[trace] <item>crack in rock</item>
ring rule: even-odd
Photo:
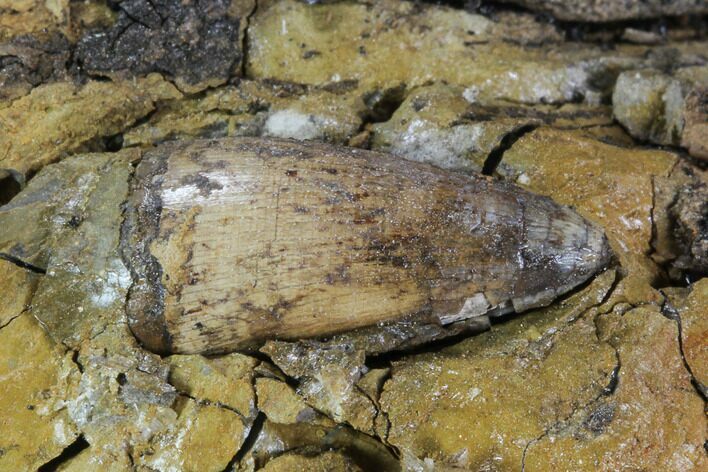
[[[0,259],[11,263],[23,269],[25,269],[35,273],[42,274],[42,275],[46,274],[46,269],[32,264],[10,254],[4,252],[0,252]]]
[[[686,358],[683,343],[683,328],[681,316],[679,312],[669,301],[664,292],[661,292],[666,298],[664,303],[661,308],[661,313],[667,318],[675,322],[677,326],[678,339],[677,339],[679,350],[683,364],[691,379],[691,384],[703,401],[708,403],[708,386],[702,384],[695,376],[691,367]]]

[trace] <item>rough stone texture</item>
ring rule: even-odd
[[[100,139],[119,133],[153,110],[157,100],[180,98],[181,94],[158,75],[153,75],[141,80],[121,82],[90,82],[83,86],[65,82],[41,86],[33,90],[30,94],[15,101],[9,106],[0,110],[0,168],[11,169],[25,175],[34,173],[44,165],[59,160],[68,153],[79,152],[84,149],[101,150]]]
[[[31,260],[41,260],[40,265],[47,268],[46,275],[42,277],[32,301],[33,312],[55,340],[73,348],[79,348],[83,340],[98,335],[110,324],[117,322],[116,313],[121,313],[120,320],[125,321],[122,309],[130,278],[117,250],[121,215],[121,203],[126,197],[131,160],[137,157],[135,152],[126,151],[115,154],[93,154],[91,159],[83,159],[79,156],[72,157],[67,162],[58,164],[65,176],[75,179],[81,192],[72,189],[46,194],[47,186],[32,186],[36,193],[23,202],[29,206],[39,205],[40,209],[37,223],[26,220],[25,224],[36,224],[40,228],[30,228],[41,234],[44,230],[48,240]],[[33,246],[18,238],[11,247],[22,254]],[[56,211],[49,221],[41,220],[46,206]],[[2,215],[28,214],[16,207]],[[48,205],[45,199],[56,199]]]
[[[0,206],[0,239],[0,470],[34,470],[60,456],[49,468],[62,471],[187,470],[478,470],[707,470],[705,404],[708,382],[706,248],[706,172],[685,155],[650,148],[657,145],[681,146],[694,158],[706,158],[705,20],[697,17],[593,26],[587,22],[622,20],[705,9],[705,2],[517,0],[532,8],[583,24],[563,24],[483,1],[477,15],[428,2],[351,2],[257,1],[196,0],[0,0]],[[460,327],[456,338],[441,344],[425,344],[438,334],[415,324],[344,334],[317,342],[273,343],[264,353],[160,357],[143,350],[127,327],[125,269],[115,246],[128,181],[142,149],[96,154],[129,146],[147,148],[168,140],[235,136],[282,136],[381,149],[465,171],[496,168],[496,177],[511,180],[572,206],[607,229],[621,264],[572,296],[545,309],[496,322],[485,335],[470,337],[489,325]]]
[[[0,438],[0,470],[33,470],[61,453],[63,449],[71,444],[78,435],[77,429],[67,414],[65,399],[70,397],[72,386],[80,375],[76,366],[71,359],[71,353],[67,354],[48,337],[30,313],[24,313],[0,330],[0,417],[0,429],[4,432]],[[3,284],[3,292],[7,289]]]
[[[648,256],[652,252],[653,220],[667,218],[667,214],[654,214],[654,178],[668,177],[677,162],[677,156],[668,152],[653,150],[627,149],[607,144],[569,132],[541,128],[523,136],[505,154],[498,173],[536,192],[548,195],[560,202],[574,206],[579,213],[600,224],[605,230],[612,246],[626,272],[633,276],[624,281],[624,294],[630,300],[640,302],[658,298],[649,286],[659,275],[658,267]]]
[[[2,302],[0,305],[0,329],[8,324],[29,308],[30,302],[37,283],[38,275],[26,269],[20,267],[11,262],[0,259],[0,284],[3,288],[3,293]]]
[[[140,466],[157,470],[175,470],[190,472],[212,471],[216,472],[224,470],[238,450],[246,436],[247,430],[238,414],[229,410],[209,405],[201,405],[189,399],[184,401],[184,405],[178,405],[179,415],[173,427],[157,435],[150,447],[144,449],[140,447],[135,452],[141,458],[136,462]]]
[[[128,455],[124,454],[119,456],[104,454],[102,450],[90,447],[81,452],[77,455],[61,463],[57,468],[57,472],[87,472],[99,469],[106,472],[122,472],[133,469],[133,465]]]
[[[690,92],[685,96],[683,117],[684,119],[684,125],[680,144],[693,156],[706,160],[708,160],[708,125],[708,84],[705,83]]]
[[[343,425],[332,426],[307,423],[289,424],[282,424],[274,423],[266,419],[256,437],[254,444],[237,465],[236,469],[245,471],[258,470],[275,458],[289,452],[313,456],[329,451],[337,451],[350,459],[362,470],[369,471],[400,472],[401,468],[397,459],[387,447],[373,438]]]
[[[482,171],[487,160],[521,135],[543,124],[563,129],[577,129],[580,133],[603,140],[623,144],[631,144],[632,140],[613,122],[609,107],[574,104],[565,104],[559,107],[546,105],[526,106],[498,100],[483,104],[478,104],[475,90],[437,83],[412,90],[387,122],[371,124],[370,131],[371,148],[392,153],[412,160],[431,163],[440,167],[464,171]]]
[[[170,366],[169,382],[180,392],[198,400],[225,406],[237,412],[243,417],[252,419],[256,413],[255,396],[253,386],[253,370],[258,361],[251,357],[236,353],[209,359],[196,355],[175,355],[168,358]]]
[[[338,422],[345,422],[364,432],[373,433],[376,409],[371,399],[354,386],[362,375],[364,351],[353,351],[349,345],[334,346],[329,349],[320,349],[316,344],[302,343],[268,342],[261,350],[270,356],[275,364],[288,375],[298,380],[299,384],[297,391],[307,403],[326,414]]]
[[[439,84],[413,90],[387,122],[374,124],[371,129],[372,134],[371,145],[372,149],[384,151],[420,162],[428,162],[444,168],[466,171],[481,171],[488,155],[501,141],[506,135],[541,122],[533,117],[521,117],[497,118],[490,120],[475,116],[474,111],[467,115],[471,105],[464,97],[464,89]]]
[[[258,407],[260,411],[264,412],[268,419],[274,423],[287,424],[292,424],[300,422],[309,422],[319,415],[315,411],[305,403],[303,399],[294,392],[292,388],[282,381],[269,378],[258,378],[256,381],[256,389],[258,400]]]
[[[674,284],[683,285],[701,276],[701,265],[705,262],[701,252],[706,240],[706,231],[702,231],[702,222],[708,209],[701,206],[708,196],[701,196],[708,181],[708,175],[706,171],[694,165],[687,159],[681,159],[673,169],[668,177],[654,177],[654,207],[653,214],[654,232],[651,243],[653,250],[650,257],[665,270],[668,281],[661,284],[665,286]]]
[[[708,345],[706,341],[708,337],[708,282],[705,278],[695,283],[686,301],[685,307],[679,311],[681,317],[682,327],[683,353],[694,377],[703,386],[704,392],[708,391]]]
[[[58,29],[67,27],[69,12],[69,0],[0,0],[0,41],[24,34],[36,32],[46,29]]]
[[[17,37],[0,45],[0,100],[11,100],[24,95],[36,86],[49,81],[56,81],[66,77],[67,73],[67,67],[70,57],[69,42],[63,34],[56,32],[43,36],[26,35]]]
[[[651,69],[623,72],[618,77],[612,97],[614,115],[622,125],[626,127],[631,135],[641,140],[660,144],[682,146],[688,149],[689,153],[699,158],[708,159],[708,142],[706,136],[708,116],[706,105],[708,98],[708,66],[694,66],[680,69],[670,74]]]
[[[42,36],[48,33],[52,35],[59,34],[67,37],[72,42],[76,40],[87,31],[97,28],[108,28],[115,20],[115,14],[105,0],[84,0],[79,2],[68,0],[2,0],[0,4],[0,43],[16,37],[26,35],[35,35]]]
[[[238,74],[240,70],[242,32],[246,17],[254,7],[254,2],[243,0],[217,0],[208,2],[171,0],[156,2],[145,0],[123,0],[116,2],[119,9],[117,19],[110,29],[88,34],[81,39],[76,50],[76,59],[85,72],[92,74],[114,76],[133,76],[159,72],[172,79],[181,90],[188,92],[197,92],[207,87],[224,84],[232,74]]]
[[[681,326],[682,353],[685,360],[697,385],[703,392],[704,396],[708,393],[708,345],[706,341],[708,337],[708,279],[704,278],[685,289],[671,288],[664,290],[671,303],[664,309],[670,316],[674,316]]]
[[[624,20],[677,15],[698,15],[708,13],[708,7],[704,0],[674,0],[670,1],[656,0],[625,0],[621,1],[609,0],[596,0],[592,1],[580,0],[502,0],[518,4],[536,11],[548,13],[561,20],[587,22],[608,22]]]
[[[358,472],[362,470],[350,459],[340,453],[332,452],[326,452],[313,457],[309,457],[291,453],[280,456],[267,463],[261,470],[264,472],[280,472],[301,471],[324,472]]]
[[[115,154],[93,154],[88,158],[83,155],[72,157],[63,162],[45,167],[10,203],[0,208],[0,252],[45,270],[49,263],[54,242],[64,239],[65,249],[70,252],[74,233],[85,219],[85,212],[91,212],[97,219],[102,217],[100,208],[88,208],[97,202],[101,207],[101,198],[107,199],[109,203],[104,203],[101,209],[110,209],[113,216],[120,213],[119,204],[125,196],[131,160],[139,158],[140,154],[136,149]],[[108,239],[117,237],[104,228],[97,228],[94,221],[91,229],[105,232],[100,235]],[[94,250],[102,249],[100,236],[94,243]],[[116,229],[120,223],[110,221],[111,226]],[[110,216],[105,214],[103,221],[110,220]],[[93,261],[83,261],[87,266]],[[84,248],[73,248],[79,252]],[[95,262],[101,265],[106,261]]]
[[[680,188],[670,209],[670,215],[674,220],[674,232],[680,248],[680,255],[675,263],[679,268],[692,270],[699,274],[708,272],[708,183],[704,177],[701,181],[686,185]]]
[[[468,88],[482,102],[501,98],[516,102],[566,102],[580,98],[607,95],[613,82],[604,84],[618,72],[642,61],[639,48],[608,52],[591,46],[580,48],[561,43],[547,48],[528,47],[517,44],[528,29],[500,27],[486,17],[451,9],[389,0],[368,5],[346,2],[311,6],[292,0],[261,2],[249,26],[249,53],[246,65],[247,75],[257,78],[271,78],[309,84],[321,84],[356,81],[359,87],[372,94],[384,93],[402,86],[411,88],[436,79]]]
[[[707,463],[703,445],[708,429],[705,421],[698,420],[703,414],[703,402],[692,387],[679,350],[677,323],[662,316],[658,307],[647,306],[633,309],[623,314],[615,313],[601,316],[598,320],[600,338],[616,347],[620,367],[616,387],[613,392],[579,409],[563,424],[536,440],[527,450],[525,460],[526,470],[539,470],[548,467],[559,470],[617,470],[622,468],[668,470],[703,470]]]
[[[495,327],[490,331],[438,352],[416,356],[394,365],[391,378],[384,386],[381,405],[392,425],[386,440],[396,446],[411,465],[431,462],[443,468],[515,470],[519,468],[526,446],[555,425],[572,415],[578,408],[595,400],[607,389],[617,364],[614,350],[608,343],[597,340],[591,308],[601,302],[610,289],[615,274],[609,272],[599,277],[586,289],[553,307],[532,312]],[[523,392],[523,401],[519,401],[519,392]]]
[[[243,80],[236,86],[228,86],[206,93],[203,97],[179,101],[168,104],[152,115],[148,121],[132,129],[123,136],[125,145],[157,144],[165,140],[179,138],[183,139],[200,137],[209,138],[232,136],[271,136],[301,139],[315,139],[344,144],[359,130],[366,107],[358,94],[346,92],[336,92],[287,84]]]

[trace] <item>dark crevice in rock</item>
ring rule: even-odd
[[[380,416],[385,421],[386,427],[382,438],[377,431],[375,437],[391,450],[395,456],[400,457],[400,452],[392,445],[388,443],[388,439],[391,423],[388,416],[388,412],[381,407],[380,400],[382,393],[383,393],[385,384],[392,378],[393,368],[389,368],[386,374],[381,379],[376,392],[376,398],[370,395],[357,385],[356,386],[363,395],[364,395],[371,401],[375,408],[375,415],[373,419],[373,424],[376,425],[376,421]]]
[[[243,20],[245,23],[241,45],[241,65],[240,76],[246,78],[247,76],[247,63],[249,55],[249,30],[251,23],[251,19],[256,13],[258,9],[258,0],[254,0],[254,5],[251,11]]]
[[[533,439],[526,444],[524,448],[522,453],[521,464],[521,472],[525,472],[525,463],[528,450],[531,445],[534,444],[542,439],[547,433],[548,432],[544,432],[544,433],[536,438]]]
[[[78,350],[72,350],[72,355],[71,359],[72,361],[77,367],[80,373],[84,373],[84,368],[83,364],[79,361],[79,356],[80,354]]]
[[[55,471],[63,464],[69,461],[86,449],[90,447],[90,445],[81,434],[77,439],[63,450],[60,455],[39,467],[36,471],[41,472],[50,472]]]
[[[488,155],[483,165],[482,174],[492,176],[503,159],[504,153],[513,146],[515,142],[538,127],[536,124],[526,124],[510,132],[504,136],[500,142]]]
[[[295,391],[298,389],[301,383],[298,379],[287,374],[272,360],[270,356],[265,353],[261,351],[254,351],[247,354],[263,362],[267,363],[271,366],[274,367],[281,376],[285,383]]]
[[[126,453],[129,463],[131,470],[135,471],[137,468],[135,463],[134,454],[134,449],[132,444],[128,444],[126,447]]]
[[[651,198],[651,206],[649,214],[651,226],[651,235],[649,243],[650,250],[646,257],[654,259],[653,255],[657,254],[658,230],[656,223],[657,199],[657,189],[656,176],[652,175],[650,180],[652,189]],[[664,279],[669,279],[669,263],[665,264],[659,264]],[[653,288],[659,288],[665,284],[666,280],[658,280],[652,284]],[[676,168],[676,163],[669,173],[670,174]]]
[[[601,398],[612,396],[615,392],[619,382],[621,367],[621,362],[618,349],[610,343],[606,343],[614,348],[616,359],[616,365],[611,373],[607,384],[595,398],[583,405],[576,406],[567,417],[559,421],[547,428],[537,437],[531,440],[526,444],[522,453],[521,466],[521,471],[525,472],[525,462],[528,451],[532,445],[539,442],[551,433],[560,431],[567,427],[570,421],[580,412],[590,410],[590,412],[581,424],[582,428],[590,431],[595,434],[601,434],[605,426],[611,421],[614,414],[615,406],[611,403],[602,403]],[[598,403],[597,408],[592,407]],[[599,343],[604,343],[597,338]]]
[[[154,108],[148,112],[144,115],[136,119],[130,126],[122,131],[121,136],[130,131],[140,126],[150,122],[153,117],[161,110],[160,102],[154,102]],[[123,145],[123,143],[120,144]]]
[[[615,348],[616,365],[611,374],[608,384],[604,388],[602,392],[602,396],[609,396],[614,394],[619,384],[619,375],[621,367],[621,363],[618,350]]]
[[[662,315],[673,321],[677,324],[678,340],[678,345],[683,365],[690,377],[690,381],[697,393],[702,399],[704,402],[708,403],[708,387],[697,380],[690,365],[685,357],[683,343],[683,330],[681,317],[679,311],[671,305],[665,293],[661,292],[665,299],[665,300],[661,308]]]
[[[366,93],[362,98],[367,108],[367,112],[362,120],[367,124],[382,122],[388,121],[403,103],[406,97],[407,92],[407,88],[405,84],[401,84],[397,86],[382,90],[376,90]]]
[[[17,319],[23,314],[27,311],[25,310],[23,310],[23,311],[14,316],[13,316],[7,320],[4,324],[0,324],[0,329],[2,329],[10,325],[13,321]]]
[[[103,147],[106,152],[116,152],[120,151],[123,147],[123,133],[119,133],[109,136],[103,137],[102,140]]]
[[[19,267],[30,271],[35,273],[42,274],[46,274],[46,269],[34,265],[9,254],[0,251],[0,260],[4,260],[13,264]]]
[[[0,206],[7,204],[21,191],[23,186],[22,183],[24,179],[16,172],[0,170]]]
[[[201,399],[180,390],[176,387],[168,380],[167,383],[174,389],[177,394],[177,396],[194,401],[196,404],[204,406],[212,406],[226,410],[230,411],[238,416],[246,427],[248,426],[249,419],[244,416],[241,412],[230,406],[219,402],[213,402],[209,400],[205,399]],[[123,373],[118,375],[124,375]]]
[[[620,382],[621,362],[620,354],[618,348],[611,343],[601,339],[597,319],[604,313],[594,313],[592,321],[595,328],[595,334],[598,344],[606,344],[613,348],[615,355],[616,363],[609,377],[607,384],[599,393],[595,398],[583,405],[576,406],[567,417],[557,422],[553,425],[547,428],[537,437],[529,441],[525,446],[522,453],[521,466],[521,471],[525,472],[525,463],[527,454],[530,447],[541,440],[552,432],[560,430],[580,411],[586,410],[598,402],[604,397],[612,396],[615,392]],[[583,423],[584,427],[592,431],[598,428],[597,424],[605,422],[606,414],[600,415],[591,413]],[[608,301],[620,280],[616,278],[612,285],[608,290],[602,300],[593,307],[591,307],[577,318],[581,318],[601,306]],[[605,412],[610,406],[601,404],[599,409],[595,411]],[[610,414],[614,414],[614,408]]]
[[[223,470],[223,472],[228,472],[234,470],[236,466],[254,446],[263,428],[267,416],[263,412],[259,412],[254,421],[240,449],[236,453]]]
[[[373,355],[366,357],[365,366],[370,369],[385,368],[390,368],[394,363],[409,357],[429,353],[435,353],[445,348],[450,347],[464,340],[481,333],[478,331],[473,332],[464,332],[456,335],[433,341],[407,349],[395,350]]]

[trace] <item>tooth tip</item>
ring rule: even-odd
[[[595,261],[594,268],[596,271],[604,268],[608,266],[613,256],[613,252],[609,243],[609,241],[606,235],[602,229],[589,222],[589,228],[588,245],[595,256]]]

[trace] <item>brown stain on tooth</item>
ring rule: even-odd
[[[446,324],[546,305],[606,266],[611,255],[603,232],[568,208],[507,183],[476,176],[466,176],[383,154],[313,143],[244,138],[165,145],[147,153],[135,174],[122,233],[122,249],[133,278],[127,309],[131,329],[147,348],[160,352],[217,353],[258,347],[264,340],[318,337],[389,324],[405,319]]]

